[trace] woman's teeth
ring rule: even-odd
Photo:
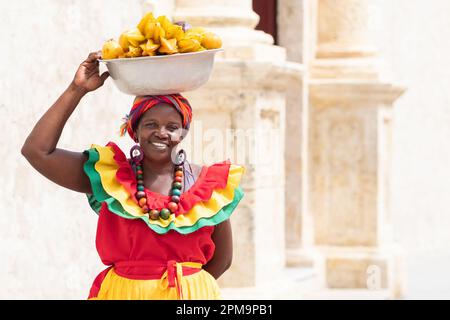
[[[166,149],[168,146],[166,144],[153,142],[151,144],[157,148],[160,149]]]

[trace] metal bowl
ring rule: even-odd
[[[127,94],[136,96],[141,95],[153,95],[170,94],[194,90],[198,88],[207,82],[212,71],[215,54],[224,49],[214,49],[197,52],[187,53],[181,53],[170,55],[130,58],[122,58],[106,60],[98,60],[105,64],[113,81],[119,90]]]

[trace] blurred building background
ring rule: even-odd
[[[224,298],[246,299],[407,298],[450,298],[450,283],[446,271],[450,265],[450,167],[450,92],[450,70],[446,64],[450,51],[449,2],[444,0],[253,0],[91,1],[87,3],[68,0],[25,1],[0,3],[2,47],[0,115],[6,128],[0,138],[1,146],[3,186],[0,221],[0,260],[1,299],[85,299],[93,279],[103,268],[95,249],[96,215],[91,212],[84,195],[65,190],[51,183],[34,171],[20,154],[22,144],[37,120],[68,86],[78,66],[91,51],[99,50],[104,42],[134,25],[147,10],[211,29],[222,37],[225,51],[217,58],[212,78],[204,88],[186,94],[193,106],[195,122],[186,146],[194,163],[208,163],[229,158],[247,168],[243,185],[246,196],[232,218],[235,247],[234,265],[220,280]],[[101,89],[85,97],[69,121],[60,141],[60,147],[82,151],[92,143],[103,144],[114,139],[125,151],[132,145],[128,138],[118,139],[118,128],[134,97],[122,94],[109,79]],[[207,147],[219,141],[227,147],[222,150]]]

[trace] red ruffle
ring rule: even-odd
[[[221,162],[208,166],[203,166],[200,174],[195,182],[189,190],[181,194],[177,215],[182,214],[188,211],[196,204],[202,201],[206,201],[210,199],[215,189],[224,189],[227,185],[229,170],[231,164],[229,160]],[[137,183],[135,174],[130,163],[120,148],[114,142],[110,142],[106,145],[112,148],[114,153],[114,159],[120,168],[116,173],[116,178],[132,196],[133,200],[137,203],[134,195],[137,191]],[[150,209],[160,209],[166,207],[170,201],[170,196],[158,193],[145,189],[147,196],[147,204]]]

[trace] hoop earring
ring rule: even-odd
[[[130,150],[130,157],[134,165],[139,165],[142,161],[144,157],[144,154],[142,149],[139,144],[135,144]]]
[[[186,160],[186,154],[184,150],[182,149],[180,149],[177,153],[177,154],[175,158],[174,164],[178,166],[182,166]]]

